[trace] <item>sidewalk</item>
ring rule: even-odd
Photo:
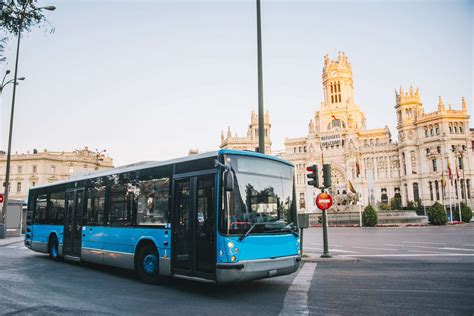
[[[9,237],[2,239],[0,239],[0,247],[6,246],[15,243],[22,242],[24,240],[24,236],[19,236],[21,237]]]
[[[336,255],[332,255],[332,257],[330,258],[321,258],[320,255],[312,254],[304,254],[302,258],[303,263],[304,262],[357,262],[358,260],[357,258],[349,257],[345,257]]]

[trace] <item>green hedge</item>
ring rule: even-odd
[[[433,225],[444,225],[447,223],[448,219],[447,215],[442,204],[435,202],[428,210],[427,214],[428,216],[429,223]]]
[[[364,210],[362,214],[362,218],[363,226],[369,227],[373,227],[376,226],[378,219],[377,213],[376,212],[374,208],[370,205],[368,205]]]
[[[462,221],[467,223],[471,220],[473,215],[472,212],[471,208],[467,205],[465,203],[461,203],[461,211]]]

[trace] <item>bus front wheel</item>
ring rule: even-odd
[[[152,284],[156,284],[159,280],[159,257],[158,253],[156,249],[153,245],[147,244],[139,249],[136,265],[136,269],[138,276],[143,282]]]

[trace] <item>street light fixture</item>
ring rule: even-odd
[[[12,106],[11,104],[10,121],[8,143],[7,155],[6,168],[5,183],[4,192],[4,202],[2,210],[2,216],[0,216],[0,224],[3,223],[3,232],[0,233],[0,238],[5,238],[7,230],[6,225],[7,214],[6,214],[8,202],[9,188],[10,173],[11,153],[11,148],[13,125],[14,113],[16,94],[16,87],[18,84],[18,80],[23,80],[26,78],[22,77],[18,78],[18,66],[20,45],[21,33],[23,21],[28,15],[35,11],[42,10],[54,11],[57,8],[54,6],[46,6],[44,7],[36,8],[27,12],[25,6],[23,11],[18,14],[17,44],[15,66],[14,75],[14,79],[9,81],[3,85],[2,81],[2,88],[9,83],[13,83]],[[4,78],[11,72],[7,70]]]

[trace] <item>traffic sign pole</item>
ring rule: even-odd
[[[322,210],[323,228],[323,238],[324,250],[322,256],[321,254],[321,258],[330,258],[332,257],[329,252],[328,247],[328,238],[327,229],[328,227],[326,210]]]
[[[330,208],[332,204],[332,197],[328,194],[324,192],[324,190],[322,190],[322,192],[317,196],[316,200],[316,204],[321,211],[322,211],[323,229],[323,240],[324,250],[322,256],[321,254],[321,258],[330,258],[332,257],[329,252],[328,247],[328,236],[327,231],[328,227],[328,223],[326,210]]]

